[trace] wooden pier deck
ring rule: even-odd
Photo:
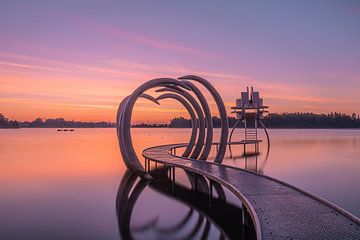
[[[253,221],[258,240],[260,239],[360,239],[360,220],[356,217],[336,206],[320,198],[288,184],[273,178],[230,166],[197,160],[192,160],[179,157],[172,154],[170,150],[186,146],[186,144],[173,144],[168,145],[153,147],[144,150],[143,155],[145,159],[175,167],[181,168],[188,171],[202,175],[226,187],[236,195],[246,207]]]

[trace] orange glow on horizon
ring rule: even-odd
[[[116,118],[117,107],[123,98],[131,93],[137,86],[150,79],[163,76],[180,76],[189,73],[196,73],[208,79],[218,90],[222,96],[230,116],[230,107],[234,105],[235,99],[240,97],[240,92],[245,90],[246,86],[253,86],[256,90],[260,91],[266,105],[270,106],[270,112],[311,112],[320,113],[341,112],[349,114],[360,111],[359,99],[350,98],[357,89],[348,89],[345,94],[339,90],[327,93],[319,87],[254,79],[249,76],[227,73],[201,71],[184,67],[166,67],[152,66],[137,62],[118,59],[105,66],[72,63],[56,60],[52,60],[0,51],[0,101],[1,113],[11,119],[22,121],[31,121],[39,117],[44,119],[61,117],[67,120],[90,121],[103,121],[114,122]],[[160,107],[146,100],[139,100],[134,110],[133,117],[133,123],[147,122],[152,123],[168,123],[171,118],[182,116],[188,117],[187,113],[177,102],[169,100],[163,101]],[[206,90],[202,88],[209,102],[214,115],[218,115],[213,100]],[[155,97],[155,92],[151,92]]]

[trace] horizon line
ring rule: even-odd
[[[15,121],[24,123],[27,122],[32,122],[38,119],[40,119],[43,121],[49,120],[64,119],[64,121],[70,121],[86,123],[101,123],[99,122],[112,123],[110,124],[116,123],[116,121],[112,121],[100,120],[99,121],[93,120],[85,120],[67,119],[64,117],[54,117],[56,118],[50,117],[51,118],[43,117],[37,117],[33,119],[29,120],[23,120],[21,121],[19,120],[6,117],[6,115],[0,112],[0,113],[3,117],[9,121]],[[355,112],[351,114],[350,114],[339,112],[318,113],[314,112],[301,112],[296,111],[292,112],[272,112],[267,114],[267,115],[276,114],[282,115],[289,114],[304,114],[325,115],[337,114],[341,115],[350,116],[350,117],[354,115],[358,119],[360,118],[360,114]],[[136,121],[132,124],[134,125],[139,124],[168,124],[164,122],[140,121]],[[171,118],[167,120],[168,122],[176,118],[180,118],[189,119],[180,115]],[[236,118],[235,115],[228,115],[228,118]],[[219,116],[217,115],[213,115],[212,118],[215,117],[219,118]]]

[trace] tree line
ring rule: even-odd
[[[360,116],[355,114],[349,115],[341,113],[320,114],[310,113],[302,113],[298,112],[296,113],[271,113],[264,117],[263,122],[267,128],[360,128]],[[176,118],[172,118],[170,122],[169,127],[174,128],[191,128],[191,120],[181,117]],[[217,128],[221,127],[221,123],[220,118],[216,116],[212,118],[214,127]],[[228,117],[229,127],[233,127],[238,120],[233,117]],[[237,126],[243,127],[242,122]]]
[[[271,113],[264,117],[263,122],[267,128],[360,128],[360,116],[355,114],[349,115],[341,113],[320,114],[310,113],[302,113],[298,112],[296,113]],[[0,128],[103,128],[116,127],[116,123],[102,121],[98,122],[85,122],[72,120],[68,121],[63,118],[45,119],[38,118],[32,121],[25,121],[23,122],[14,120],[10,120],[0,113]],[[169,124],[143,123],[132,125],[132,127],[145,128],[157,128],[161,127],[180,128],[191,128],[191,120],[181,117],[177,117],[172,119],[171,119]],[[215,116],[212,118],[214,127],[217,128],[221,127],[221,122],[219,117]],[[228,117],[229,126],[233,127],[238,120],[233,117]],[[237,126],[243,127],[242,122]]]
[[[114,123],[102,121],[98,122],[86,122],[70,120],[66,120],[63,118],[46,119],[38,118],[32,121],[25,121],[23,122],[14,120],[10,120],[0,113],[0,128],[105,128],[114,127],[117,125]]]

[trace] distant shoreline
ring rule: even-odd
[[[302,113],[296,112],[294,113],[271,113],[261,119],[265,126],[270,129],[360,129],[360,116],[354,113],[351,115],[340,113],[320,114],[310,113]],[[4,129],[29,128],[55,128],[59,129],[68,128],[115,128],[117,123],[104,121],[96,122],[87,122],[71,120],[66,120],[62,118],[46,119],[38,118],[32,121],[24,121],[10,120],[0,113],[0,128]],[[146,122],[132,124],[132,128],[191,128],[191,119],[180,117],[175,117],[168,123],[144,123]],[[221,119],[216,116],[212,116],[212,124],[214,128],[221,128]],[[232,128],[239,120],[230,115],[228,118],[229,128]],[[243,123],[238,124],[239,128],[243,127]]]
[[[300,129],[308,130],[315,129],[334,130],[338,129],[339,130],[360,130],[359,126],[355,128],[353,127],[307,127],[303,128],[289,127],[269,127],[268,130],[271,129],[282,129],[286,130],[286,129],[290,130],[294,129],[295,130],[302,130]],[[1,128],[0,126],[0,130],[4,130],[8,129],[8,130],[29,129],[56,129],[54,130],[61,129],[116,129],[116,127],[77,127],[67,128],[47,127],[28,127],[8,128]],[[130,128],[137,129],[147,129],[151,128],[156,129],[162,128],[160,129],[190,129],[192,128],[184,127],[175,127],[177,128],[171,127],[132,127]],[[214,127],[214,129],[221,129],[218,127]],[[242,127],[237,127],[237,129],[242,129]]]

